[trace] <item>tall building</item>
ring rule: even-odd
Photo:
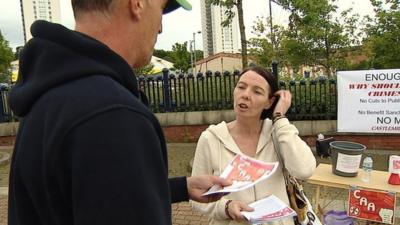
[[[212,5],[208,0],[202,0],[201,3],[202,30],[203,44],[204,58],[221,52],[230,53],[236,53],[240,52],[240,40],[238,20],[237,12],[235,12],[235,16],[229,26],[225,27],[222,26],[221,23],[226,18],[225,14],[226,8],[224,7]]]
[[[60,9],[60,5],[59,0],[20,0],[23,29],[25,43],[32,38],[30,31],[30,28],[33,22],[37,20],[45,20],[50,22],[61,23]]]

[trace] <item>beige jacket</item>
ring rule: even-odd
[[[270,119],[265,119],[259,140],[255,158],[261,160],[268,162],[278,161],[271,137],[271,133],[273,129],[277,138],[285,164],[289,172],[294,176],[301,179],[308,179],[313,173],[316,166],[316,161],[309,147],[298,135],[298,131],[294,125],[290,124],[288,120],[286,118],[278,120],[273,126]],[[241,152],[231,136],[225,122],[221,122],[220,124],[211,126],[201,134],[197,146],[193,166],[192,175],[198,175],[209,174],[220,175],[226,166],[233,158],[236,154]],[[231,225],[238,224],[247,224],[246,222],[240,223],[228,219],[225,213],[224,209],[226,202],[230,199],[239,200],[248,204],[272,194],[273,194],[288,204],[290,203],[287,196],[281,167],[268,179],[248,189],[227,195],[215,203],[200,203],[192,201],[190,203],[195,210],[209,215],[211,225],[220,224],[227,224]],[[283,225],[293,225],[293,219],[288,219],[264,224]]]

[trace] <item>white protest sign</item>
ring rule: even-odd
[[[400,69],[389,69],[387,70],[371,70],[349,71],[338,71],[337,76],[338,102],[338,122],[337,124],[338,132],[353,132],[376,133],[400,133]]]

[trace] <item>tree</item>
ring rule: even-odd
[[[278,61],[280,66],[286,65],[284,64],[285,58],[282,53],[280,44],[283,37],[284,32],[284,28],[281,26],[275,25],[272,30],[273,30],[274,34],[273,33],[274,39],[272,36],[270,27],[270,23],[268,23],[269,18],[257,17],[257,18],[252,27],[252,33],[256,35],[256,37],[249,39],[249,55],[256,60],[256,63],[261,66],[270,67],[272,63],[272,58]],[[273,39],[276,44],[274,49],[273,43]]]
[[[248,60],[247,57],[247,42],[246,38],[244,21],[243,14],[242,0],[206,0],[208,1],[213,5],[218,5],[225,8],[226,9],[225,14],[226,17],[224,21],[222,21],[221,25],[225,27],[232,23],[232,21],[235,16],[234,7],[237,9],[238,18],[239,24],[239,28],[241,40],[242,69],[243,68],[247,67]]]
[[[10,82],[11,78],[11,63],[14,57],[14,55],[11,48],[10,49],[9,44],[7,40],[6,41],[0,30],[0,82]]]
[[[172,51],[165,50],[159,49],[155,49],[153,53],[153,55],[160,58],[173,63]]]
[[[388,8],[383,6],[383,2],[378,0],[371,0],[371,4],[373,5],[375,13],[375,18],[367,17],[365,31],[367,35],[364,41],[364,46],[369,57],[369,62],[372,67],[376,69],[400,68],[400,3],[396,0],[389,0],[385,1],[389,7]]]
[[[177,70],[181,72],[187,72],[190,67],[191,67],[190,62],[190,54],[187,49],[187,42],[182,43],[184,44],[176,43],[174,44],[172,48],[172,58],[174,63],[173,67]]]
[[[350,46],[350,42],[349,37],[344,34],[345,30],[338,18],[332,17],[336,11],[337,6],[333,4],[335,0],[310,0],[306,1],[302,0],[279,0],[278,3],[290,12],[288,29],[282,44],[285,52],[289,56],[288,60],[293,66],[303,65],[323,66],[329,78],[346,55],[341,52],[342,49]]]
[[[175,63],[175,59],[173,57],[173,51],[171,51],[160,49],[155,49],[153,53],[153,55],[160,58],[170,62]],[[204,58],[204,54],[203,51],[199,50],[196,50],[196,60],[200,60]]]
[[[195,57],[197,61],[203,59],[204,57],[204,52],[200,50],[195,50],[195,53],[196,57]]]

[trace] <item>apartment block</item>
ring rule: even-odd
[[[21,10],[23,29],[24,39],[25,43],[32,38],[30,31],[30,28],[33,22],[37,20],[45,20],[50,22],[61,23],[60,6],[59,0],[20,0]]]
[[[224,27],[220,24],[224,21],[226,17],[225,12],[226,12],[226,8],[222,6],[213,6],[210,2],[206,0],[202,0],[201,3],[202,34],[203,40],[203,44],[204,58],[221,52],[228,53],[240,53],[240,38],[238,20],[237,11],[235,11],[235,15],[230,26]]]

